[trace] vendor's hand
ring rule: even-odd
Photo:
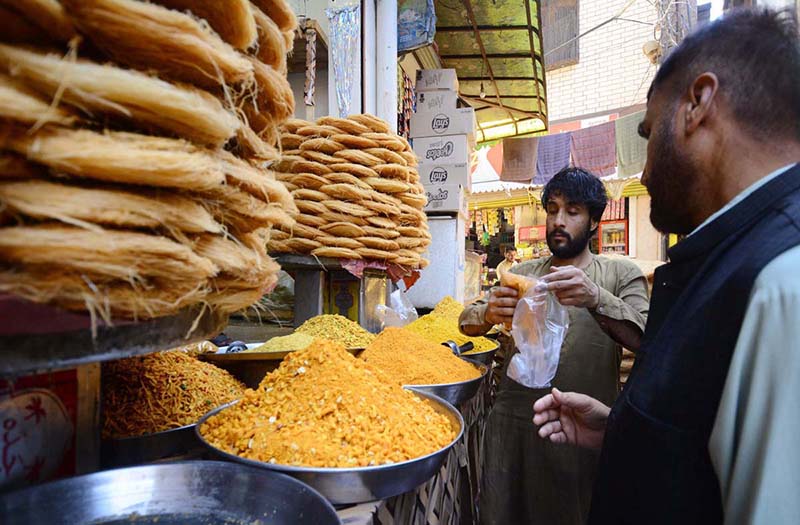
[[[599,401],[586,395],[572,392],[564,393],[553,387],[552,393],[541,398],[534,403],[534,424],[540,427],[538,433],[541,438],[548,439],[552,442],[561,444],[566,443],[585,448],[601,449],[610,408]]]
[[[519,299],[517,290],[507,287],[500,286],[492,289],[488,298],[488,304],[485,315],[485,321],[491,325],[504,324],[511,326],[515,309]]]
[[[546,283],[548,291],[553,292],[561,305],[572,306],[593,309],[599,305],[599,286],[589,279],[584,271],[573,266],[555,267],[550,268],[550,273],[540,278],[540,282]]]

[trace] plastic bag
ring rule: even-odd
[[[529,388],[541,388],[549,386],[557,371],[560,355],[560,350],[569,325],[569,317],[567,308],[560,304],[552,293],[546,292],[546,285],[540,283],[529,287],[526,293],[518,302],[514,313],[511,332],[519,352],[513,356],[507,370],[508,377]]]
[[[389,306],[383,305],[376,306],[377,315],[381,320],[382,328],[391,327],[402,327],[418,319],[418,313],[405,294],[406,293],[399,289],[390,294],[389,302]]]

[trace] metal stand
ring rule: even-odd
[[[364,270],[363,277],[359,279],[343,269],[338,259],[322,258],[294,255],[282,255],[276,258],[283,269],[293,274],[295,279],[295,299],[294,326],[297,327],[310,318],[326,313],[339,313],[346,316],[348,311],[354,308],[356,299],[358,307],[353,319],[370,332],[377,333],[382,326],[376,311],[376,306],[387,304],[388,297],[392,289],[392,283],[384,270],[368,268]],[[345,283],[358,283],[358,290],[351,293]]]

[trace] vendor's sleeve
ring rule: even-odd
[[[488,305],[487,301],[484,299],[480,299],[465,307],[459,318],[459,327],[462,332],[466,334],[465,327],[473,327],[473,330],[469,332],[471,333],[478,331],[488,332],[491,328],[491,326],[485,322],[485,316]]]
[[[599,304],[595,310],[598,314],[612,319],[631,322],[644,331],[649,309],[649,299],[646,279],[639,268],[632,265],[622,270],[619,280],[617,295],[599,285]]]
[[[800,266],[800,246],[776,259],[762,271],[754,287],[731,362],[709,445],[709,452],[719,480],[726,524],[755,523],[800,523],[800,447],[797,440],[800,435],[800,280],[797,270]]]

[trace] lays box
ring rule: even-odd
[[[410,129],[410,138],[458,135],[473,135],[475,128],[475,117],[473,108],[469,107],[463,108],[457,108],[458,98],[456,92],[442,91],[436,92],[426,92],[418,93],[416,112],[411,116]]]
[[[451,135],[442,137],[421,137],[413,139],[413,149],[415,154],[419,157],[421,165],[442,164],[440,163],[453,164],[467,163],[469,160],[469,153],[470,149],[466,135]]]
[[[430,187],[426,187],[426,195],[428,199],[428,203],[423,210],[427,213],[447,212],[450,213],[464,213],[465,205],[465,196],[463,188],[458,184],[447,184],[442,186]]]
[[[440,186],[458,184],[469,190],[471,189],[470,178],[470,166],[466,163],[458,164],[441,164],[425,165],[421,164],[418,168],[420,180],[426,190]]]
[[[459,87],[458,81],[455,69],[419,69],[416,74],[415,90],[417,93],[425,91],[445,90],[458,91]]]

